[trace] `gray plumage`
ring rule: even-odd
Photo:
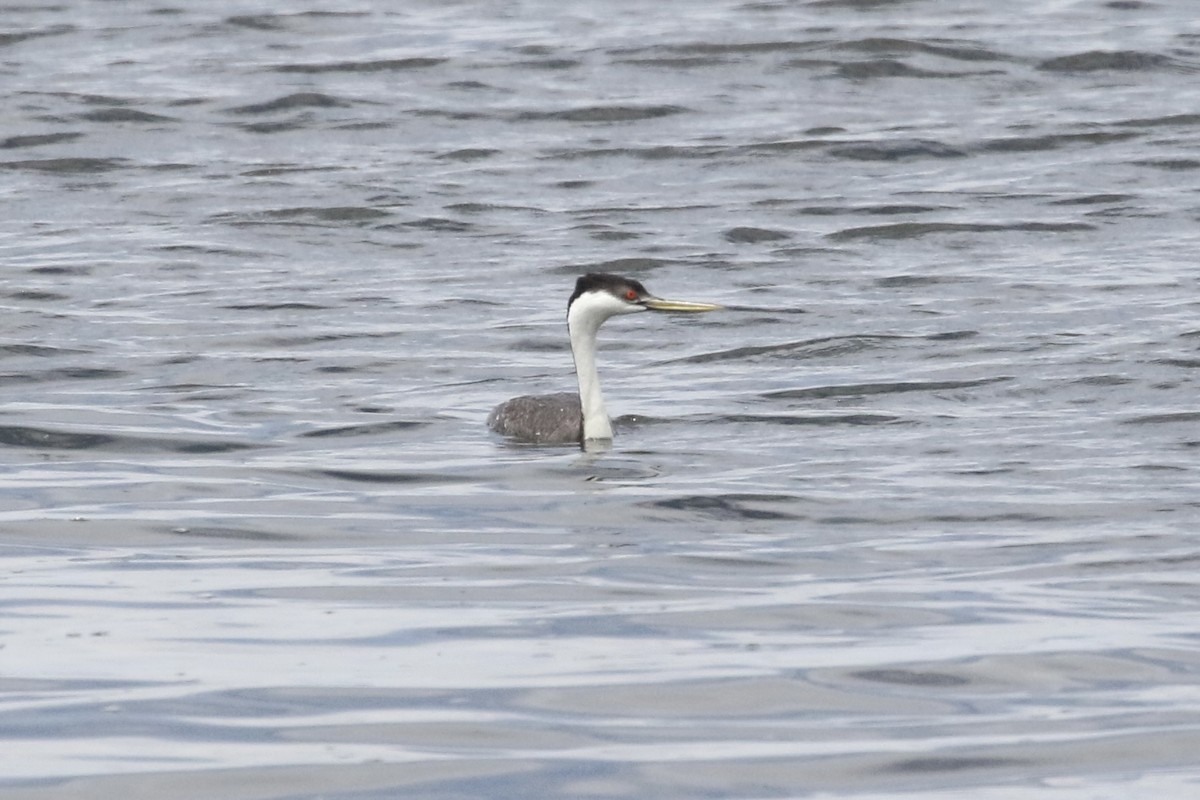
[[[587,450],[589,443],[609,441],[613,438],[611,422],[606,411],[596,366],[596,337],[601,324],[612,316],[648,311],[694,312],[715,310],[720,307],[712,304],[661,299],[650,294],[639,281],[619,276],[593,273],[579,278],[567,306],[567,325],[579,391],[541,396],[520,396],[501,404],[488,416],[488,424],[496,432],[512,438],[538,444],[582,444]]]
[[[513,398],[496,407],[488,417],[488,425],[499,434],[538,444],[578,444],[582,436],[583,421],[579,394],[566,392],[539,396],[528,395]]]

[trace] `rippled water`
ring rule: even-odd
[[[1186,4],[1137,2],[793,2],[406,4],[288,1],[267,12],[246,4],[67,3],[6,8],[1,32],[0,299],[0,739],[4,798],[782,797],[1189,798],[1200,792],[1200,544],[1197,249],[1200,25]],[[575,276],[590,269],[630,274],[661,295],[726,304],[720,315],[614,319],[602,331],[601,370],[619,434],[609,453],[513,445],[486,431],[486,413],[506,397],[573,386],[562,315]]]

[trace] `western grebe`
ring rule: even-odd
[[[579,388],[578,394],[568,393],[516,397],[496,407],[489,416],[488,425],[499,434],[529,442],[547,444],[585,443],[612,439],[613,433],[601,391],[595,358],[597,332],[604,321],[613,316],[644,311],[702,312],[721,309],[717,304],[667,300],[652,296],[638,280],[613,275],[592,273],[579,278],[567,305],[567,325]]]

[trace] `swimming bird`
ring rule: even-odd
[[[613,316],[645,311],[678,312],[699,312],[721,309],[715,304],[662,299],[650,294],[640,282],[630,278],[608,274],[590,273],[579,278],[567,306],[567,325],[578,383],[578,394],[570,393],[515,397],[496,407],[488,417],[488,425],[498,433],[528,442],[543,444],[564,444],[611,440],[613,433],[601,390],[595,358],[597,332],[604,321]]]

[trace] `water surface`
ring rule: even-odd
[[[1197,560],[1200,329],[1196,283],[1200,29],[1182,5],[1141,3],[711,2],[686,4],[307,4],[63,4],[9,9],[0,35],[2,334],[0,338],[0,722],[6,798],[747,797],[1192,798],[1200,739]],[[724,303],[722,314],[617,318],[601,332],[601,372],[619,435],[608,453],[520,446],[496,438],[482,423],[500,400],[572,387],[563,316],[575,275],[598,269],[635,276],[659,295]]]

